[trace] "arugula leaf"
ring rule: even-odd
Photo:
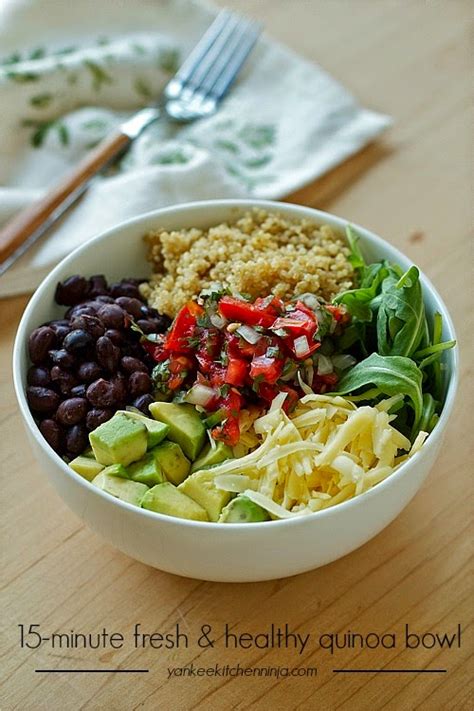
[[[397,355],[411,357],[420,345],[425,331],[425,311],[421,286],[419,278],[419,270],[413,265],[398,279],[391,274],[386,277],[381,284],[381,292],[378,298],[377,321],[377,332],[378,352],[382,355]]]
[[[373,317],[372,303],[376,297],[385,278],[389,275],[390,266],[387,262],[372,263],[366,267],[358,288],[345,291],[336,296],[333,301],[336,304],[343,304],[352,316],[363,322],[370,322]]]
[[[369,386],[376,386],[379,392],[385,395],[390,396],[400,393],[407,397],[414,411],[414,421],[412,431],[416,434],[419,428],[419,424],[423,413],[422,374],[416,363],[412,359],[402,356],[382,356],[373,352],[369,357],[355,365],[352,369],[343,376],[338,385],[337,393],[333,394],[345,395]],[[373,397],[373,392],[370,392],[370,397]]]
[[[422,415],[421,419],[419,423],[419,429],[426,432],[430,432],[438,418],[436,411],[439,403],[436,401],[430,393],[423,393],[423,408]]]
[[[366,267],[366,263],[358,245],[360,238],[355,232],[351,225],[347,225],[346,229],[346,233],[347,241],[351,250],[349,255],[348,260],[356,270],[364,270]]]

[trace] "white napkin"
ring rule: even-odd
[[[390,124],[388,117],[360,107],[351,95],[323,71],[268,38],[262,38],[235,85],[215,116],[178,129],[163,120],[149,128],[137,141],[112,175],[97,178],[80,202],[45,237],[0,278],[0,296],[31,291],[63,256],[97,233],[128,218],[162,206],[200,199],[251,196],[262,198],[279,198],[317,177],[358,150]],[[159,0],[59,2],[55,0],[3,0],[0,9],[0,225],[54,184],[95,144],[124,118],[156,96],[213,19],[217,9],[192,0]]]

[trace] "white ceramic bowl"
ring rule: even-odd
[[[32,329],[46,321],[60,317],[65,308],[54,305],[54,293],[57,282],[77,273],[88,275],[103,273],[110,279],[147,274],[149,269],[141,239],[144,233],[158,226],[174,229],[196,226],[204,228],[235,217],[238,213],[255,205],[278,211],[291,218],[308,218],[344,229],[347,221],[303,206],[263,201],[223,200],[187,204],[155,211],[131,220],[100,235],[77,249],[60,263],[41,284],[28,304],[19,327],[14,347],[13,368],[15,389],[28,436],[41,467],[67,505],[95,531],[123,552],[149,565],[179,575],[208,580],[246,582],[286,577],[324,565],[356,549],[377,534],[399,514],[419,489],[437,457],[452,408],[457,384],[458,363],[456,349],[446,352],[445,359],[448,369],[448,386],[445,404],[439,422],[420,452],[403,465],[390,477],[365,494],[327,510],[296,519],[242,525],[205,523],[169,517],[138,508],[113,498],[94,487],[70,469],[43,439],[29,410],[25,396],[26,374],[28,366],[27,339]],[[357,226],[363,253],[370,260],[389,259],[406,268],[411,262],[393,247],[369,231]],[[428,314],[439,310],[443,316],[445,340],[455,337],[452,321],[441,299],[427,278],[421,275]]]

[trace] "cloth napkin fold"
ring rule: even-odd
[[[388,117],[361,107],[345,89],[319,68],[266,37],[260,39],[236,84],[215,116],[181,128],[162,120],[148,128],[112,172],[97,178],[77,205],[0,279],[0,296],[32,291],[53,266],[74,248],[101,231],[138,214],[167,205],[202,199],[236,197],[280,198],[329,170],[372,140],[391,123]],[[190,0],[136,0],[132,3],[104,0],[82,0],[78,3],[36,0],[4,0],[0,10],[0,225],[55,184],[92,147],[124,119],[155,98],[217,13],[214,7]]]

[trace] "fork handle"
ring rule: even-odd
[[[43,198],[21,212],[7,223],[0,231],[0,264],[4,262],[26,242],[34,237],[38,237],[80,196],[91,179],[102,169],[115,159],[128,148],[132,139],[125,133],[119,130],[109,137],[100,142],[90,153]]]

